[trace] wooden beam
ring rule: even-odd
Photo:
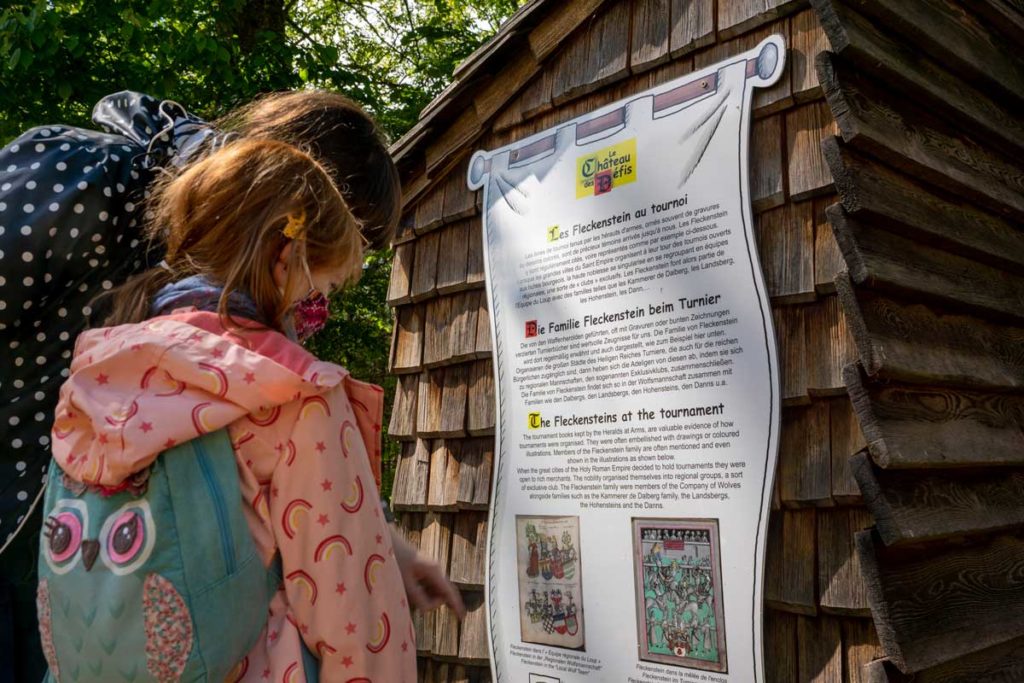
[[[1024,539],[1007,535],[954,545],[932,544],[904,549],[886,548],[876,533],[866,530],[857,534],[858,552],[879,637],[887,655],[903,673],[911,673],[939,665],[1024,636],[1024,559]]]
[[[925,386],[902,385],[870,380],[858,363],[844,369],[844,380],[873,459],[880,467],[897,469],[955,467],[1024,466],[1024,396]]]
[[[984,0],[972,4],[971,8],[977,15],[986,21],[989,28],[999,31],[1013,44],[1019,45],[1024,44],[1024,14],[1021,10],[1020,5],[1013,0]]]
[[[1012,150],[1019,154],[1024,150],[1024,120],[976,88],[970,80],[961,79],[908,43],[902,35],[889,32],[873,24],[842,0],[811,0],[827,33],[833,52],[869,73],[876,79],[904,96],[918,101],[940,116],[949,116],[957,120],[961,128],[973,136],[988,140],[994,148]]]
[[[852,467],[866,503],[875,520],[879,535],[886,545],[896,545],[984,533],[991,533],[1024,526],[1024,467],[1011,469],[934,470],[914,471],[884,470],[875,466],[865,453],[853,458]]]
[[[992,94],[995,99],[1005,99],[1011,102],[1024,103],[1024,63],[1014,45],[1005,41],[957,3],[946,0],[848,0],[851,6],[877,23],[887,26],[906,44],[914,46],[917,53],[929,55],[966,80],[978,83],[981,89]]]
[[[497,74],[483,85],[474,96],[473,103],[478,121],[488,121],[504,107],[540,72],[540,65],[531,52],[527,50],[518,53],[500,68]]]
[[[936,192],[881,164],[834,137],[823,140],[822,148],[836,182],[843,207],[848,213],[868,224],[878,222],[891,227],[920,243],[927,241],[937,247],[1017,273],[1024,273],[1024,233],[1014,225],[962,202],[952,200],[944,193]]]
[[[820,81],[844,140],[907,173],[964,197],[1002,215],[1012,216],[1014,220],[1024,220],[1024,177],[1015,165],[963,135],[961,131],[941,127],[926,113],[892,92],[886,92],[880,84],[872,84],[855,69],[826,52],[819,55],[816,64]]]
[[[444,128],[431,144],[427,145],[424,153],[427,173],[430,178],[436,178],[453,166],[466,154],[472,151],[471,146],[483,131],[484,123],[478,118],[474,107],[470,106],[463,109],[461,114],[452,122]]]
[[[627,75],[629,67],[630,17],[630,3],[614,3],[605,10],[586,30],[576,34],[572,41],[556,58],[552,91],[552,101],[556,106],[596,90]]]
[[[606,0],[576,0],[568,3],[554,3],[556,9],[529,33],[528,40],[531,51],[538,62],[543,62],[550,54],[563,45],[566,38],[600,9]]]
[[[961,657],[953,661],[907,675],[902,674],[889,660],[883,659],[876,660],[865,666],[865,683],[1004,683],[1024,680],[1024,638],[1020,638]]]
[[[551,20],[550,3],[543,0],[530,0],[521,5],[500,27],[498,34],[495,38],[502,37],[517,37],[532,29],[538,24]],[[452,74],[456,78],[462,78],[488,60],[505,43],[492,39],[477,49],[457,66]]]
[[[887,379],[933,385],[948,385],[986,389],[1011,390],[1024,388],[1024,356],[1019,352],[1024,346],[1024,328],[992,323],[973,316],[949,312],[930,306],[896,299],[888,295],[854,287],[848,277],[841,276],[836,280],[838,294],[856,343],[861,361],[869,375],[879,375]]]
[[[933,247],[861,221],[847,214],[840,205],[833,205],[826,212],[847,266],[850,277],[855,284],[892,292],[924,297],[961,309],[975,310],[979,315],[1024,320],[1024,276],[1016,275],[951,252]]]

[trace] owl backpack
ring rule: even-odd
[[[49,469],[39,563],[38,612],[43,649],[50,668],[47,681],[87,683],[223,681],[250,650],[262,630],[278,576],[261,562],[245,519],[234,452],[226,430],[221,429],[163,452],[150,468],[136,475],[116,492],[104,491],[69,480],[55,462]]]

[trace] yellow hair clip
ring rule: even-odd
[[[291,239],[296,239],[301,236],[305,226],[306,218],[306,214],[305,209],[301,209],[298,214],[289,213],[287,223],[283,231],[283,235]]]

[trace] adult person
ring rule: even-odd
[[[92,118],[102,132],[60,125],[32,128],[0,150],[0,347],[9,357],[0,377],[0,652],[16,652],[15,658],[0,657],[0,680],[39,680],[45,667],[35,635],[35,569],[40,521],[37,506],[50,456],[50,431],[59,388],[68,376],[74,341],[91,318],[102,319],[102,312],[93,310],[94,297],[163,259],[163,245],[143,240],[141,229],[149,185],[158,174],[175,172],[236,136],[274,139],[302,146],[326,165],[371,247],[384,247],[391,238],[400,212],[399,179],[378,126],[357,104],[340,95],[315,89],[266,95],[211,124],[192,115],[179,104],[127,90],[105,97],[95,106]],[[412,604],[429,608],[443,600],[455,605],[459,598],[437,566],[412,553],[404,552],[403,574]]]

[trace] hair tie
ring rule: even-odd
[[[299,214],[289,213],[287,223],[282,232],[287,237],[291,239],[296,239],[301,237],[305,226],[306,216],[305,209],[301,209]]]

